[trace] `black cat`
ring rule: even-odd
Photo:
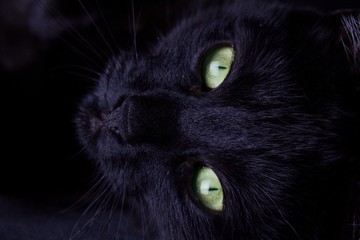
[[[347,240],[360,238],[359,218],[360,166],[359,118],[360,52],[360,12],[346,11],[326,14],[310,9],[304,9],[276,3],[236,2],[220,4],[206,8],[183,20],[148,53],[124,52],[113,58],[100,78],[97,87],[81,103],[76,121],[79,139],[116,195],[138,209],[144,225],[149,224],[148,232],[143,228],[143,234],[154,234],[160,239],[256,239]]]

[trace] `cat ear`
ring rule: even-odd
[[[353,71],[360,73],[360,10],[342,10],[331,13],[331,16],[337,19],[340,25],[339,30],[339,38],[344,48],[346,55],[351,66]]]

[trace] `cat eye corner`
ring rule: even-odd
[[[192,85],[190,88],[190,91],[194,93],[197,93],[202,91],[202,88],[200,84],[194,84],[196,85]]]

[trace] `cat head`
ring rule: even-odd
[[[86,96],[80,106],[76,121],[79,139],[115,192],[125,198],[135,197],[146,209],[160,236],[166,239],[266,239],[331,239],[340,222],[345,220],[350,186],[343,187],[344,182],[348,182],[359,156],[356,140],[359,136],[359,122],[357,106],[359,101],[359,14],[352,12],[325,14],[306,9],[293,9],[289,6],[256,3],[252,4],[227,4],[205,9],[182,21],[147,54],[122,53],[111,60],[93,91]]]

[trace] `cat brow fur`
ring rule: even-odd
[[[349,15],[345,14],[341,19],[346,33],[346,37],[350,42],[350,44],[346,44],[344,39],[344,35],[342,38],[342,41],[348,57],[349,61],[351,61],[355,70],[356,71],[360,71],[360,18],[360,14],[353,15]]]

